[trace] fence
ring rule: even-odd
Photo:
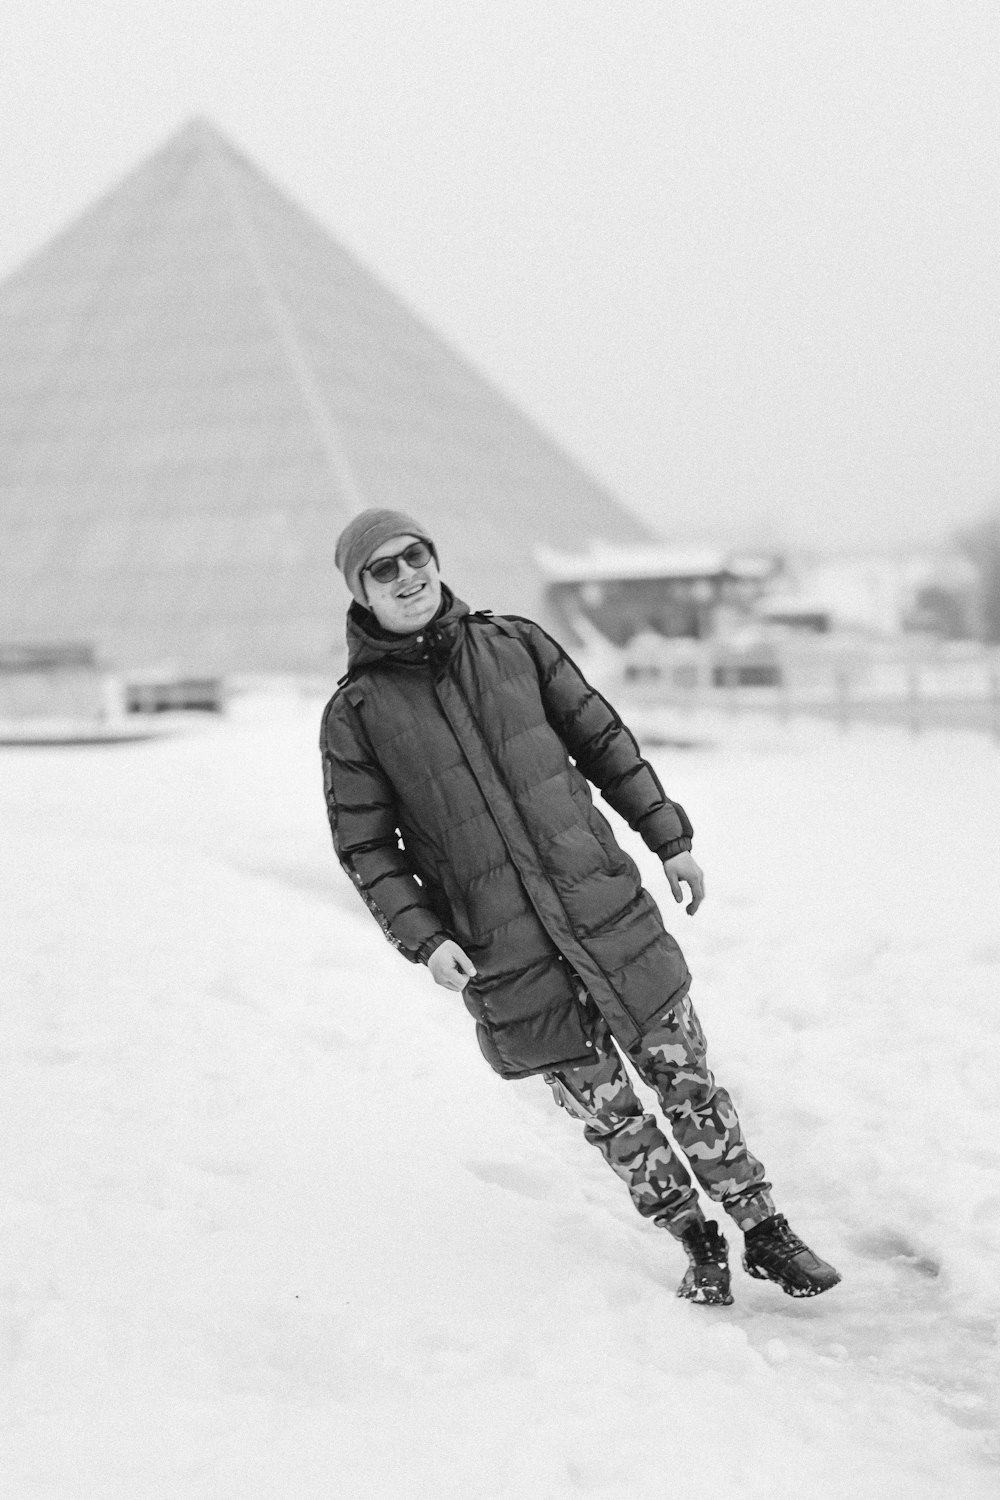
[[[969,728],[990,733],[1000,742],[1000,649],[975,642],[941,642],[920,638],[850,640],[822,636],[746,642],[644,639],[612,661],[606,657],[599,675],[611,696],[643,709],[722,710],[732,714],[767,713],[783,718],[806,713],[832,719],[846,728],[855,723],[905,724],[914,732],[933,727]]]

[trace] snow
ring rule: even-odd
[[[702,578],[715,576],[734,570],[733,560],[727,552],[711,548],[682,548],[653,544],[632,547],[591,542],[589,549],[582,553],[566,553],[542,545],[535,549],[536,560],[549,579],[566,582],[623,580],[659,578],[664,579]]]
[[[703,745],[653,751],[663,781],[691,812],[710,895],[694,920],[673,907],[655,859],[638,855],[688,955],[715,1071],[731,1090],[793,1226],[844,1272],[844,1284],[815,1301],[796,1302],[736,1270],[734,1307],[710,1310],[676,1301],[682,1258],[669,1237],[638,1218],[619,1184],[537,1080],[505,1085],[482,1062],[462,1004],[392,952],[335,865],[323,814],[316,747],[319,704],[290,695],[239,704],[231,717],[197,733],[138,744],[4,750],[1,993],[3,1213],[0,1217],[0,1492],[17,1500],[330,1500],[551,1500],[701,1493],[723,1500],[935,1500],[996,1495],[1000,1221],[997,1042],[1000,947],[996,841],[1000,748],[987,737],[731,721]]]

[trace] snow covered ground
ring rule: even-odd
[[[0,751],[3,903],[0,1277],[1,1493],[13,1500],[480,1500],[618,1500],[698,1493],[720,1500],[977,1500],[999,1489],[996,1321],[1000,1312],[998,747],[986,737],[734,723],[704,747],[654,752],[665,785],[691,812],[710,896],[694,920],[673,907],[655,860],[639,855],[688,954],[715,1070],[731,1089],[793,1225],[844,1272],[844,1284],[815,1302],[794,1302],[737,1270],[733,1308],[699,1309],[674,1299],[682,1259],[669,1237],[639,1219],[619,1184],[537,1081],[503,1085],[482,1062],[462,1003],[391,952],[335,865],[323,816],[316,749],[319,705],[292,698],[243,703],[229,720],[184,737],[132,745]]]

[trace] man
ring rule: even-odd
[[[411,961],[425,963],[439,986],[462,992],[486,1060],[504,1079],[543,1075],[556,1098],[627,1186],[638,1210],[680,1240],[689,1261],[677,1295],[705,1304],[732,1302],[726,1240],[704,1213],[690,1173],[652,1115],[644,1112],[622,1064],[622,1053],[657,1093],[676,1143],[705,1193],[721,1205],[745,1234],[744,1269],[796,1297],[815,1296],[839,1282],[839,1274],[809,1250],[776,1211],[762,1165],[748,1150],[733,1104],[707,1068],[704,1037],[689,998],[687,964],[632,862],[591,800],[590,782],[660,857],[673,895],[693,916],[704,898],[704,877],[691,852],[692,828],[681,806],[669,800],[629,731],[554,640],[532,621],[472,612],[441,583],[435,544],[425,526],[402,512],[370,509],[353,519],[338,539],[336,559],[354,598],[348,614],[349,670],[324,713],[321,740],[326,800],[337,856],[387,937]]]

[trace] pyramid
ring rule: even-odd
[[[545,617],[542,578],[531,556],[534,545],[578,549],[590,539],[643,541],[649,532],[206,122],[188,125],[0,287],[0,642],[85,641],[116,667],[206,672],[329,671],[340,658],[347,593],[334,565],[335,537],[351,515],[369,504],[405,508],[424,520],[439,542],[445,579],[474,606]]]

